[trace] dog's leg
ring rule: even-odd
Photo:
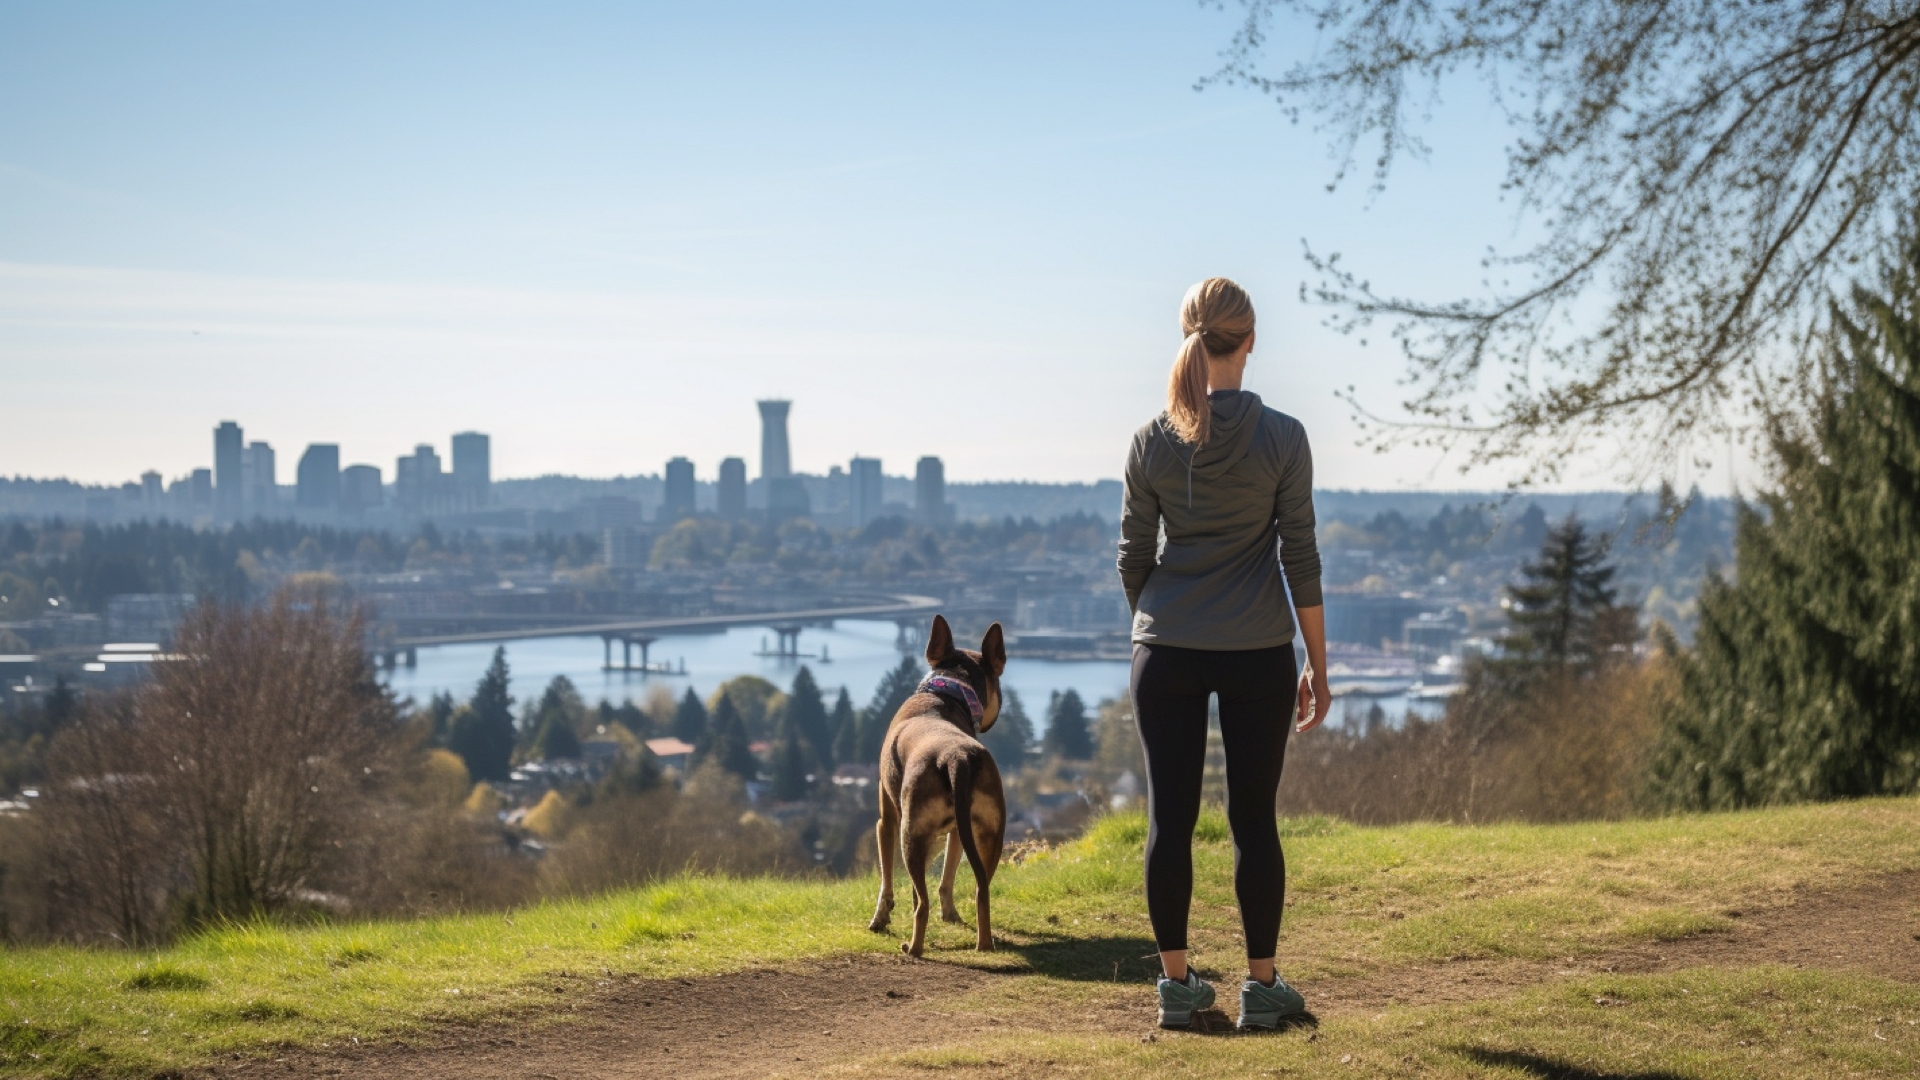
[[[894,860],[898,849],[899,821],[898,807],[883,795],[881,799],[880,816],[876,826],[876,838],[881,877],[880,888],[874,916],[869,929],[877,933],[888,930],[894,902],[894,885],[893,880]]]
[[[955,904],[953,891],[958,867],[964,856],[957,829],[948,834],[942,875],[939,890],[942,918],[946,923],[961,923],[962,919]]]
[[[904,861],[914,891],[913,926],[911,941],[902,943],[903,952],[917,958],[923,955],[931,904],[926,874],[930,860],[932,843],[938,838],[915,832],[910,820],[906,825]]]
[[[991,881],[996,871],[1001,852],[1003,837],[1002,828],[988,828],[980,818],[975,818],[974,836],[976,848],[981,858],[983,871],[976,883],[977,950],[983,952],[994,952],[994,943],[992,935],[989,898]]]

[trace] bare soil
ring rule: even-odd
[[[401,1041],[325,1050],[304,1050],[217,1065],[194,1075],[211,1078],[332,1076],[381,1080],[428,1078],[632,1078],[682,1074],[710,1077],[803,1075],[868,1055],[945,1045],[968,1033],[1013,1030],[1148,1036],[1155,1033],[1151,993],[1101,993],[1046,1012],[1012,1005],[990,1016],[977,1000],[1018,1000],[1016,981],[1030,976],[903,958],[857,956],[774,970],[754,970],[698,979],[623,979],[584,989],[557,984],[564,1000],[547,1017],[443,1028]],[[1557,962],[1457,961],[1300,985],[1318,1019],[1367,1012],[1402,1003],[1459,1002],[1503,996],[1524,988],[1601,972],[1644,973],[1706,966],[1736,968],[1767,964],[1862,972],[1920,985],[1920,874],[1900,874],[1851,890],[1794,894],[1775,906],[1733,913],[1733,929]],[[1232,1018],[1217,1011],[1207,1017],[1201,1035],[1230,1031]]]

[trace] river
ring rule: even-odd
[[[822,688],[829,708],[843,685],[857,707],[868,703],[883,675],[900,661],[894,622],[840,619],[830,628],[807,627],[800,637],[800,660],[761,655],[773,646],[773,633],[761,628],[734,628],[722,633],[665,635],[651,646],[650,660],[674,666],[674,675],[602,670],[603,646],[598,636],[524,639],[505,644],[515,698],[522,701],[538,695],[556,675],[567,675],[587,702],[643,702],[652,686],[664,686],[677,698],[690,686],[704,699],[721,683],[743,674],[759,675],[786,689],[801,663],[807,665]],[[1020,659],[1015,649],[1002,683],[1018,693],[1037,731],[1044,727],[1046,707],[1053,691],[1077,690],[1092,712],[1102,700],[1125,695],[1129,665],[1122,661],[1059,661]],[[419,648],[415,667],[397,667],[381,677],[401,697],[423,702],[443,690],[462,700],[470,696],[496,648],[491,644],[462,644]],[[1363,717],[1374,700],[1396,721],[1408,705],[1403,698],[1338,701],[1336,725]]]

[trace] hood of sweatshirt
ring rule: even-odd
[[[1257,394],[1242,389],[1210,393],[1211,425],[1208,442],[1198,447],[1185,443],[1172,431],[1168,418],[1163,414],[1155,421],[1161,436],[1196,478],[1205,480],[1219,477],[1248,455],[1257,436],[1262,412],[1262,402]]]

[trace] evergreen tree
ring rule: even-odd
[[[924,674],[923,664],[916,656],[904,656],[898,665],[882,677],[872,700],[861,713],[858,761],[877,761],[887,730],[902,704],[915,692]]]
[[[51,731],[59,730],[72,718],[78,706],[78,694],[64,674],[56,675],[54,687],[48,694],[43,710],[47,729]]]
[[[572,724],[560,712],[552,712],[540,724],[532,745],[532,755],[536,760],[547,761],[563,759],[579,759],[582,755],[581,744]]]
[[[782,724],[781,737],[773,753],[773,784],[774,796],[778,801],[790,802],[805,799],[810,787],[808,772],[813,757],[800,732],[799,725],[790,713]]]
[[[835,760],[842,763],[858,761],[860,748],[859,719],[847,689],[843,686],[840,691],[830,718],[830,725],[834,733]]]
[[[999,715],[992,728],[981,737],[981,741],[993,755],[998,766],[1005,772],[1020,768],[1033,747],[1034,735],[1033,726],[1016,691],[1003,685],[1001,689],[1001,706]]]
[[[449,723],[458,705],[450,692],[443,692],[431,696],[427,710],[432,740],[437,743],[443,743],[447,736]]]
[[[707,709],[690,686],[685,693],[674,714],[671,735],[695,747],[704,749],[708,740],[710,723]]]
[[[831,771],[834,761],[833,732],[820,690],[809,668],[803,665],[795,675],[786,708],[786,716],[791,725],[796,728],[810,750],[813,760],[821,772]]]
[[[1042,743],[1049,752],[1070,760],[1088,760],[1093,757],[1094,747],[1084,704],[1076,690],[1069,689],[1064,692],[1055,691],[1050,700],[1047,729]]]
[[[1732,580],[1710,578],[1701,593],[1695,646],[1676,655],[1677,690],[1663,710],[1663,736],[1650,772],[1654,800],[1675,808],[1716,808],[1913,792],[1920,787],[1920,506],[1920,228],[1916,228],[1876,295],[1857,288],[1851,312],[1836,304],[1818,398],[1803,428],[1778,423],[1770,433],[1778,486],[1739,513]]]
[[[1608,564],[1605,539],[1590,535],[1578,517],[1571,515],[1548,532],[1541,546],[1538,560],[1522,565],[1523,584],[1509,587],[1509,617],[1515,631],[1503,642],[1504,658],[1530,669],[1561,667],[1569,663],[1587,667],[1609,656],[1614,646],[1631,640],[1633,612],[1617,607],[1611,581],[1616,569]]]
[[[717,762],[721,767],[745,780],[755,779],[758,774],[758,763],[750,749],[749,740],[741,714],[727,694],[723,692],[716,702],[710,722],[711,741],[703,757]]]
[[[470,776],[476,780],[504,781],[509,779],[516,736],[512,707],[514,700],[509,692],[510,682],[504,647],[497,647],[489,667],[477,686],[466,713],[450,721],[448,747],[465,760]]]

